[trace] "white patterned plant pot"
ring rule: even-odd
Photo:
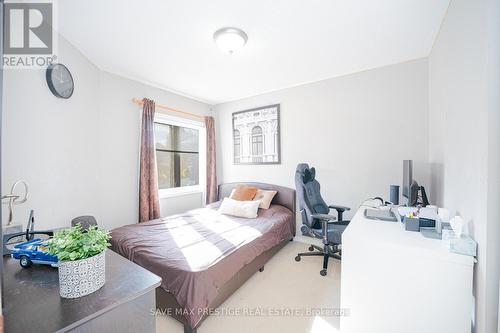
[[[64,298],[75,298],[84,296],[92,293],[101,288],[105,282],[105,250],[99,254],[89,258],[73,261],[60,261],[58,264],[58,268],[60,292],[60,296]]]

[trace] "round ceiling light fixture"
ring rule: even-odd
[[[237,28],[231,27],[227,27],[219,29],[215,32],[213,37],[215,42],[220,49],[224,52],[231,54],[235,53],[245,45],[248,39],[247,34],[242,30]]]

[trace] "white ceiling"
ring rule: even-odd
[[[60,32],[96,65],[103,70],[147,83],[213,104],[224,102],[315,81],[428,56],[450,0],[212,0],[177,0],[173,1],[149,0],[88,0],[84,1],[62,0],[58,2],[58,23]],[[249,35],[248,43],[237,55],[223,54],[213,42],[212,35],[218,29],[226,26],[240,27]]]

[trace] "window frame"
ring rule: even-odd
[[[240,161],[242,153],[241,148],[242,148],[241,141],[241,134],[239,130],[238,129],[234,129],[233,132],[233,149],[234,161]],[[238,146],[238,151],[236,151],[236,146]],[[238,133],[238,135],[235,134]]]
[[[206,129],[203,122],[173,116],[155,112],[154,122],[169,125],[194,129],[198,130],[199,146],[198,152],[199,160],[199,185],[186,186],[163,189],[158,188],[159,199],[198,193],[204,194],[205,190],[206,174]],[[156,150],[156,144],[155,147],[155,161],[157,161]]]
[[[251,146],[252,162],[257,163],[261,163],[263,162],[264,152],[264,135],[262,126],[258,125],[253,126],[251,130],[250,140]],[[258,128],[258,132],[257,132],[253,130],[257,130]]]

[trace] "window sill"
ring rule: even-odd
[[[171,198],[188,195],[192,194],[203,193],[201,186],[186,186],[188,187],[183,187],[167,189],[161,189],[158,191],[159,197],[159,199]]]

